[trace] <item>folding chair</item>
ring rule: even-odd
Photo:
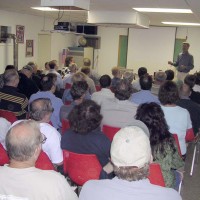
[[[107,136],[110,141],[112,141],[114,136],[121,128],[117,127],[113,127],[108,125],[103,125],[102,132]]]
[[[66,130],[68,130],[70,128],[69,121],[67,119],[63,119],[62,122],[62,134],[64,134]]]
[[[13,123],[18,120],[17,119],[17,118],[14,113],[6,110],[0,110],[0,117],[2,117],[8,120],[9,122]]]
[[[6,151],[0,142],[0,166],[2,166],[9,163],[9,158]]]

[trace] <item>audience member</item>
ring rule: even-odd
[[[154,82],[153,82],[151,90],[152,94],[156,95],[157,97],[158,95],[159,89],[162,84],[166,81],[166,77],[167,77],[165,73],[166,72],[160,71],[159,71],[155,73]]]
[[[196,78],[194,88],[193,86],[193,91],[198,92],[200,92],[200,72],[196,72],[198,73],[195,73]]]
[[[0,74],[0,88],[3,88],[4,84],[3,77],[4,73],[2,74]],[[14,65],[7,65],[5,69],[5,71],[11,69],[16,69]]]
[[[90,76],[90,68],[88,67],[83,67],[81,70],[81,72],[85,74],[86,76],[86,82],[88,83],[89,89],[89,93],[92,94],[95,92],[96,92],[96,90],[94,82],[89,76]]]
[[[169,132],[167,122],[166,122],[164,114],[159,104],[153,103],[144,103],[146,104],[141,104],[138,108],[137,112],[136,117],[137,120],[141,120],[148,128],[150,133],[150,141],[153,158],[153,162],[154,161],[160,164],[165,182],[166,187],[170,187],[175,189],[178,190],[182,175],[176,169],[181,169],[184,165],[184,163],[178,152],[177,146],[173,137],[171,133]]]
[[[112,90],[115,90],[116,84],[121,80],[122,74],[119,67],[113,67],[112,69],[112,73],[113,77],[111,82],[111,86]]]
[[[0,98],[1,102],[0,105],[0,109],[9,111],[13,112],[18,119],[25,119],[26,117],[26,113],[28,109],[28,100],[25,95],[18,92],[17,88],[19,81],[19,76],[16,70],[14,69],[9,69],[11,70],[6,70],[3,77],[4,81],[4,85],[2,89],[0,89]]]
[[[144,103],[153,102],[160,104],[160,103],[157,96],[156,96],[151,93],[152,83],[152,77],[150,75],[146,74],[147,75],[144,75],[140,77],[140,81],[141,91],[137,92],[132,94],[131,99],[131,101],[135,103],[136,104],[140,104]]]
[[[200,126],[200,105],[191,100],[190,100],[189,96],[191,95],[191,89],[187,84],[183,84],[180,89],[179,93],[180,99],[178,100],[176,104],[181,107],[187,109],[190,114],[191,119],[192,123],[192,126],[195,134],[197,134],[199,130]]]
[[[39,91],[39,89],[36,84],[31,78],[33,73],[33,68],[31,66],[27,65],[26,65],[22,68],[23,69],[19,71],[19,82],[18,86],[19,92],[21,92],[23,94],[29,99],[31,95]]]
[[[35,163],[40,153],[41,149],[41,145],[45,142],[45,138],[40,132],[38,123],[31,120],[23,121],[12,127],[9,131],[6,137],[6,145],[7,149],[10,159],[9,165],[5,165],[0,168],[0,193],[3,199],[26,199],[33,200],[37,199],[44,200],[48,199],[49,200],[63,200],[67,199],[72,200],[78,200],[77,196],[70,187],[66,180],[63,176],[56,172],[51,170],[42,170],[35,168]]]
[[[67,105],[63,105],[60,110],[60,120],[62,121],[63,119],[67,119],[69,114],[76,104],[77,105],[78,105],[83,102],[84,99],[87,91],[88,91],[88,85],[86,81],[78,81],[73,84],[71,89],[70,92],[73,99],[74,100],[70,103],[72,104]]]
[[[84,102],[74,107],[74,108],[69,115],[68,120],[69,120],[70,128],[62,137],[61,141],[61,145],[62,149],[65,149],[76,153],[85,154],[95,154],[103,168],[101,173],[100,178],[108,178],[112,171],[112,167],[109,161],[110,153],[110,146],[111,144],[108,138],[102,133],[100,129],[100,125],[102,118],[100,111],[100,106],[95,103],[94,101],[90,100],[85,100]],[[107,168],[111,167],[111,169]]]
[[[51,116],[51,121],[54,127],[58,130],[61,126],[60,118],[59,117],[60,109],[63,104],[61,99],[57,98],[54,94],[56,87],[53,79],[47,75],[42,79],[41,83],[42,87],[42,91],[40,91],[34,94],[30,97],[29,103],[30,103],[36,99],[43,98],[47,98],[51,100],[52,105],[54,109],[54,110]]]
[[[53,60],[49,62],[49,69],[50,67],[49,73],[53,73],[56,74],[57,78],[56,82],[56,86],[57,90],[63,89],[63,82],[62,77],[57,71],[58,66],[57,65],[56,61]]]
[[[101,90],[92,94],[91,99],[97,103],[97,104],[101,105],[104,100],[107,99],[114,99],[114,94],[110,89],[111,83],[111,79],[109,75],[103,75],[102,77],[101,75],[99,82],[100,82]]]
[[[117,133],[114,137],[111,147],[111,160],[113,164],[116,177],[111,180],[91,180],[86,183],[83,187],[81,191],[79,199],[82,200],[93,200],[95,196],[95,200],[108,200],[112,199],[117,200],[151,200],[149,199],[158,200],[181,200],[181,196],[174,190],[170,188],[161,187],[156,185],[151,184],[149,180],[147,179],[149,170],[149,164],[152,160],[151,153],[151,149],[149,139],[144,130],[136,125],[124,128],[117,132]]]
[[[65,66],[68,67],[71,65],[69,64],[74,64],[74,60],[73,56],[67,56],[65,60]]]
[[[8,131],[11,126],[11,123],[4,118],[0,117],[0,122],[1,126],[0,133],[0,142],[5,148],[5,139]]]
[[[141,89],[140,82],[139,81],[141,76],[145,75],[146,73],[147,75],[147,68],[143,67],[140,67],[138,70],[138,79],[136,79],[133,83],[133,87],[136,91],[140,91]]]
[[[127,71],[125,71],[123,75],[123,79],[127,80],[131,85],[134,78],[134,76],[133,72]]]
[[[47,75],[48,74],[50,69],[49,66],[49,62],[45,62],[44,69],[42,73],[42,74]]]
[[[199,104],[200,104],[200,92],[197,92],[193,90],[194,85],[195,87],[196,76],[194,75],[187,75],[184,80],[184,83],[188,85],[190,87],[191,91],[191,92],[190,96],[189,96],[191,100]]]
[[[172,81],[174,78],[174,71],[170,69],[169,69],[165,71],[166,76],[166,80],[168,80]]]
[[[190,129],[192,129],[192,125],[189,112],[187,110],[180,107],[176,105],[176,104],[179,99],[179,95],[177,85],[172,81],[167,81],[162,85],[161,85],[158,96],[160,101],[162,105],[161,107],[162,107],[167,123],[168,124],[170,133],[177,134],[178,136],[181,152],[183,156],[184,157],[185,157],[186,151],[186,144],[185,140],[186,132]]]
[[[136,114],[137,106],[136,104],[132,103],[129,99],[132,93],[132,88],[130,83],[125,80],[121,79],[117,84],[115,90],[115,98],[113,99],[106,99],[102,102],[101,109],[101,113],[103,116],[102,125],[107,125],[115,127],[123,127],[129,124],[133,121],[135,120],[134,115]]]
[[[30,118],[40,123],[40,132],[45,135],[47,139],[46,141],[42,146],[43,151],[47,154],[52,163],[56,166],[62,165],[63,161],[63,157],[62,150],[60,146],[60,142],[61,138],[60,134],[54,127],[49,124],[52,113],[54,109],[53,108],[50,99],[40,98],[42,99],[37,99],[31,102],[30,107]]]
[[[65,89],[65,86],[68,82],[68,84],[72,84],[72,80],[71,80],[73,75],[77,72],[78,68],[76,64],[77,63],[73,63],[69,65],[68,70],[69,68],[69,73],[64,76],[63,81],[63,85]]]

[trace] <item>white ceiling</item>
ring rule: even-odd
[[[90,10],[101,10],[124,11],[131,12],[133,7],[145,7],[168,8],[174,8],[191,9],[193,12],[193,14],[172,14],[150,13],[144,13],[149,17],[150,21],[150,25],[165,26],[160,22],[165,21],[190,22],[200,23],[200,0],[91,0],[90,6]],[[40,6],[41,2],[40,0],[0,0],[0,10],[4,10],[8,11],[17,12],[35,15],[39,16],[52,17],[55,19],[58,17],[58,12],[49,12],[37,11],[30,8],[33,7]],[[82,11],[83,12],[64,12],[62,19],[59,21],[69,21],[82,22],[86,20],[87,16],[86,12]]]

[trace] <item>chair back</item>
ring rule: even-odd
[[[63,119],[62,122],[62,134],[64,134],[64,132],[70,128],[70,125],[68,120],[67,119]]]
[[[35,167],[43,170],[55,170],[55,169],[52,163],[47,155],[44,151],[41,151],[41,152],[35,164]]]
[[[176,134],[172,134],[174,138],[175,142],[176,143],[179,155],[182,157],[182,155],[179,142],[178,137],[178,135]]]
[[[65,105],[71,105],[72,101],[67,101],[69,100],[65,101]]]
[[[68,175],[73,182],[80,186],[82,186],[86,181],[91,180],[98,180],[102,169],[102,167],[99,162],[95,154],[79,154],[67,151],[68,150],[63,150],[64,164],[64,173]]]
[[[69,89],[73,86],[71,84],[67,83],[66,82],[65,89]]]
[[[160,163],[151,163],[149,167],[149,174],[148,179],[150,180],[151,184],[157,185],[165,187],[165,184],[161,169],[160,165],[158,164]]]
[[[17,122],[17,119],[14,113],[9,111],[4,110],[0,110],[0,117],[2,117],[8,120],[9,122],[14,123],[16,120]]]
[[[189,129],[187,130],[185,138],[186,142],[190,142],[195,140],[195,137],[194,132],[192,127],[191,129]]]
[[[99,85],[95,85],[96,90],[97,92],[101,90],[101,86]]]
[[[103,125],[102,132],[107,136],[110,141],[112,141],[114,136],[120,129],[119,127],[112,127],[108,125]]]
[[[6,151],[0,142],[0,166],[2,166],[9,163],[9,158]]]

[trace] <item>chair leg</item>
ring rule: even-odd
[[[196,154],[196,143],[195,145],[193,155],[192,163],[191,167],[190,176],[194,175],[193,174],[194,165]]]

